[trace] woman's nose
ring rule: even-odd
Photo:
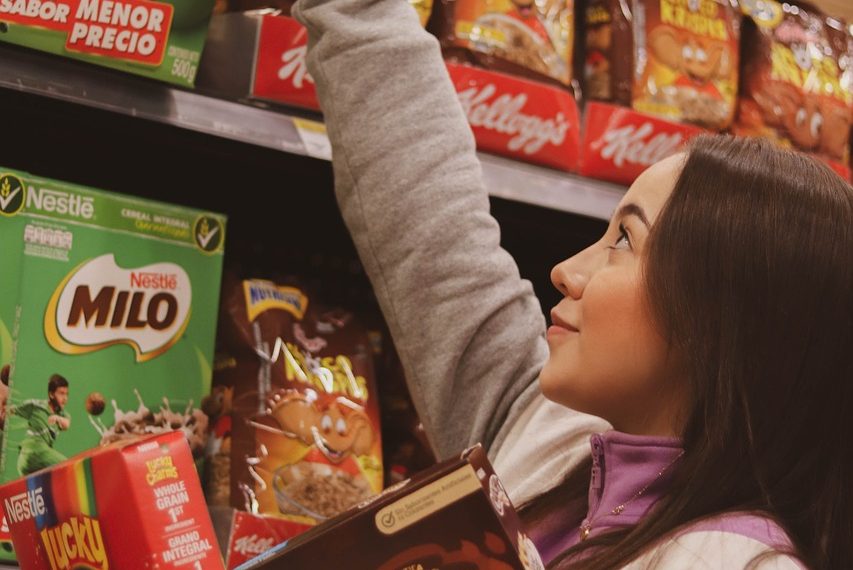
[[[580,270],[576,262],[578,256],[574,256],[556,265],[552,270],[550,275],[552,283],[563,295],[578,299],[582,297],[584,289],[588,281],[588,277],[586,273]]]

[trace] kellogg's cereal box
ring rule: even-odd
[[[727,128],[735,114],[738,79],[740,24],[739,15],[733,0],[635,0],[633,13],[634,49],[633,107],[639,111],[715,129]]]
[[[118,569],[125,570],[159,569],[222,570],[223,566],[190,450],[180,432],[171,432],[163,435],[119,442],[89,451],[0,487],[3,514],[10,528],[22,570]]]
[[[3,377],[8,379],[6,403],[0,414],[5,419],[0,460],[0,481],[8,481],[47,468],[90,448],[143,435],[180,430],[200,460],[204,455],[208,418],[198,407],[203,397],[209,393],[225,227],[223,216],[103,192],[0,168],[0,236],[3,240],[4,260],[11,259],[12,271],[2,271],[0,313],[3,323]]]

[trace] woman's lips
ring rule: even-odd
[[[580,331],[578,329],[559,317],[556,313],[552,311],[551,316],[552,326],[548,328],[547,334],[550,336],[571,333],[576,333]]]

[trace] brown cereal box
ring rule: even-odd
[[[206,407],[213,419],[208,456],[212,472],[207,481],[209,501],[256,513],[274,515],[307,525],[318,524],[381,491],[383,476],[378,401],[376,394],[372,352],[367,334],[351,313],[322,307],[299,285],[251,278],[226,287],[220,333],[222,346],[215,364],[213,394]]]
[[[242,566],[241,570],[282,570],[294,568],[348,568],[354,570],[401,570],[451,568],[502,570],[537,570],[545,569],[534,544],[523,532],[520,521],[499,480],[489,464],[483,449],[477,446],[413,479],[401,482],[373,500],[365,502],[336,518],[276,547]]]

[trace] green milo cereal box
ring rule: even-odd
[[[4,383],[0,383],[0,420],[3,424],[0,454],[0,481],[8,481],[52,465],[89,448],[141,435],[182,430],[197,458],[203,455],[208,418],[200,409],[201,399],[209,393],[225,234],[225,216],[100,191],[0,168],[0,237],[4,264],[0,277],[0,354]],[[5,520],[0,528],[0,558],[12,557]]]
[[[0,40],[184,86],[193,87],[215,0],[0,0]]]

